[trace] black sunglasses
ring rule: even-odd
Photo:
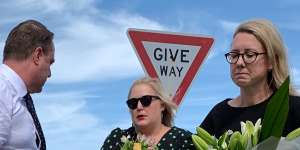
[[[126,103],[127,103],[128,107],[133,110],[137,108],[138,104],[138,101],[140,101],[140,103],[141,103],[143,107],[147,107],[151,104],[152,100],[156,99],[160,100],[160,97],[156,96],[149,95],[145,95],[143,96],[138,98],[134,98],[128,99]]]

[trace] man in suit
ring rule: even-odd
[[[38,150],[46,150],[46,144],[43,132],[34,107],[30,94],[33,93],[38,93],[42,91],[43,86],[48,78],[51,76],[50,66],[54,63],[54,54],[55,50],[53,42],[53,38],[54,34],[47,29],[44,25],[37,21],[33,20],[27,20],[14,27],[8,36],[4,47],[3,58],[3,64],[0,65],[0,150],[13,150],[23,149]]]

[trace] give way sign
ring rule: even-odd
[[[134,29],[128,29],[127,34],[135,51],[144,70],[147,75],[153,78],[159,78],[162,83],[163,88],[176,104],[179,105],[181,102],[191,83],[199,69],[204,60],[208,54],[213,43],[214,39],[211,37],[199,35],[191,35],[179,33],[174,33],[150,30]]]

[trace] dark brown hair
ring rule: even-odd
[[[4,49],[3,57],[3,61],[9,59],[22,60],[26,59],[31,55],[35,48],[40,47],[42,47],[44,53],[48,54],[49,48],[51,46],[54,34],[47,29],[44,25],[37,21],[33,20],[27,20],[15,26],[9,34],[6,41]]]

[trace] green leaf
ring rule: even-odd
[[[290,80],[288,76],[286,79],[275,93],[271,98],[266,108],[262,124],[261,134],[260,138],[260,142],[266,139],[271,136],[277,137],[280,138],[288,115],[289,107],[289,84]]]
[[[222,148],[223,149],[225,149],[227,146],[226,141],[228,136],[228,132],[224,132],[223,135],[222,134],[218,141],[218,146]]]

